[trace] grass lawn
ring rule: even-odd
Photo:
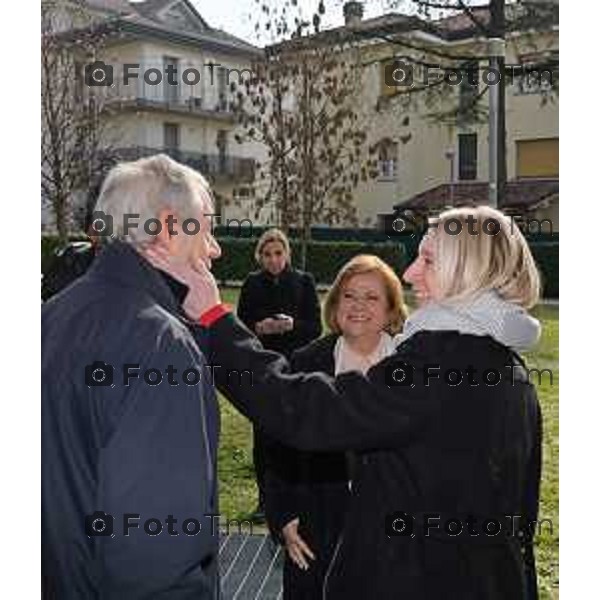
[[[534,313],[543,321],[543,333],[541,341],[535,351],[527,354],[526,359],[530,368],[548,368],[552,370],[553,380],[551,384],[549,374],[543,374],[538,390],[544,416],[544,462],[542,480],[542,493],[539,519],[551,519],[552,527],[544,523],[540,527],[540,534],[537,539],[537,550],[536,555],[541,599],[546,600],[558,598],[558,386],[558,307],[539,306]],[[219,456],[220,512],[226,520],[247,518],[256,507],[256,491],[252,462],[252,436],[250,423],[232,408],[228,402],[221,398],[222,422]],[[237,290],[227,289],[222,291],[223,301],[236,305]]]

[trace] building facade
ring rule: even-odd
[[[115,160],[132,160],[162,152],[198,170],[210,181],[215,196],[216,212],[230,218],[248,216],[241,199],[251,196],[255,162],[261,155],[261,148],[248,143],[239,144],[234,140],[236,121],[231,104],[231,84],[250,75],[253,61],[261,55],[261,50],[223,31],[210,27],[188,0],[148,0],[138,3],[130,3],[123,0],[84,0],[85,14],[70,9],[56,10],[55,27],[93,28],[102,37],[92,61],[81,65],[81,87],[96,94],[103,106],[103,134],[107,148]],[[41,221],[51,227],[52,217],[46,213]]]
[[[373,226],[381,214],[388,214],[397,206],[437,209],[461,201],[488,202],[487,184],[489,173],[488,126],[486,86],[494,84],[494,74],[488,68],[488,41],[465,13],[435,21],[425,21],[415,16],[393,13],[370,19],[362,19],[362,6],[358,1],[344,4],[345,26],[313,37],[316,44],[345,44],[353,54],[358,53],[361,67],[361,83],[353,103],[360,108],[360,122],[366,124],[368,146],[377,148],[377,175],[358,184],[354,194],[360,226]],[[558,21],[552,14],[542,21],[515,13],[515,6],[507,5],[507,23],[512,23],[506,36],[505,102],[507,198],[512,211],[551,219],[554,232],[558,230]],[[488,8],[475,9],[474,16],[483,23],[489,22]],[[390,73],[399,66],[403,70],[398,73],[402,82],[390,81]]]
[[[495,82],[495,74],[487,69],[487,40],[481,38],[466,14],[436,22],[434,32],[426,25],[407,24],[401,15],[390,15],[353,25],[355,30],[387,31],[387,40],[395,29],[405,30],[400,36],[416,49],[376,39],[363,46],[363,60],[366,65],[364,93],[361,103],[372,123],[370,143],[379,143],[379,176],[362,185],[358,195],[360,211],[365,219],[371,220],[378,214],[389,212],[391,206],[428,206],[432,209],[462,201],[487,202],[489,167],[488,132],[486,82]],[[554,230],[558,231],[559,122],[558,101],[558,25],[553,23],[542,27],[511,31],[506,36],[506,86],[505,97],[507,201],[512,207],[551,220]],[[391,70],[399,61],[406,65],[412,86],[388,85]],[[433,89],[439,77],[447,77],[454,85],[442,85],[440,93],[429,90],[406,92],[427,85]],[[454,67],[466,61],[449,60],[447,56],[472,57],[472,71],[459,70]],[[471,110],[468,104],[478,95],[482,95],[479,109]],[[483,22],[488,16],[486,8],[477,13]],[[475,72],[477,85],[470,85],[470,74]]]

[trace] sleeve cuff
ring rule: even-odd
[[[217,304],[207,311],[203,313],[200,317],[199,321],[200,325],[206,327],[210,327],[217,321],[227,314],[231,314],[233,310],[232,306],[228,304]]]

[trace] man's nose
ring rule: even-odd
[[[209,257],[212,259],[219,259],[222,253],[221,248],[215,237],[211,235],[209,242]]]
[[[405,282],[410,284],[414,283],[417,277],[418,277],[419,269],[416,259],[406,270],[403,275],[402,278]]]

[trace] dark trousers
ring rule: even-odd
[[[316,560],[307,559],[310,567],[305,571],[299,568],[289,557],[286,552],[283,577],[283,600],[317,600],[322,597],[322,591],[328,569],[334,556],[339,532],[339,523],[329,523],[331,529],[321,528],[317,531],[309,531],[313,528],[300,526],[299,533],[316,555]],[[339,507],[341,513],[344,509],[343,502]]]

